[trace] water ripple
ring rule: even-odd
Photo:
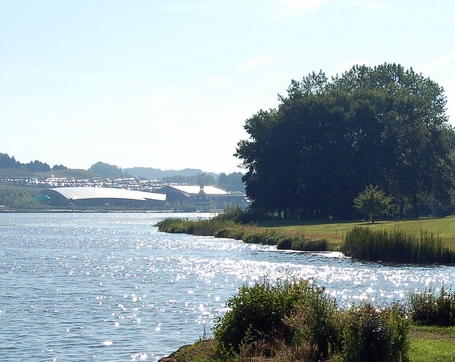
[[[266,278],[272,281],[294,278],[311,278],[344,306],[364,300],[369,300],[382,305],[397,301],[404,302],[410,291],[443,284],[450,289],[455,279],[454,267],[430,267],[398,266],[354,262],[338,253],[303,253],[278,251],[273,247],[247,244],[232,240],[158,233],[154,223],[168,215],[126,214],[0,214],[0,287],[2,291],[0,298],[0,353],[4,361],[31,360],[59,360],[84,361],[92,359],[115,361],[154,361],[187,343],[191,343],[206,333],[210,334],[214,321],[226,311],[225,302],[244,284],[250,284]],[[182,217],[196,217],[193,213]]]

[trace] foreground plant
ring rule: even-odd
[[[412,292],[409,296],[409,306],[411,318],[415,324],[422,325],[455,326],[455,294],[449,292],[442,286],[438,294],[435,288],[426,289],[422,292]]]
[[[406,318],[405,311],[403,307],[399,305],[394,305],[390,308],[380,309],[374,307],[368,303],[357,306],[351,307],[345,315],[343,335],[343,350],[342,354],[345,361],[356,362],[368,361],[371,362],[381,362],[408,361],[409,342],[407,337],[410,325]]]
[[[272,357],[276,360],[311,361],[326,361],[331,360],[355,362],[408,362],[408,338],[409,322],[402,307],[396,306],[379,310],[368,304],[364,304],[345,310],[338,308],[336,302],[326,294],[324,288],[317,287],[309,281],[278,282],[275,286],[266,280],[265,282],[241,287],[238,294],[228,300],[227,305],[231,310],[218,320],[214,329],[214,336],[219,344],[219,355],[234,358],[249,358],[261,356]]]

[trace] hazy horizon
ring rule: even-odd
[[[323,70],[329,77],[343,72],[358,64],[373,66],[385,63],[397,63],[421,73],[445,88],[451,125],[455,123],[455,47],[451,41],[455,34],[455,2],[447,0],[430,3],[423,0],[401,3],[390,0],[347,1],[339,0],[253,0],[246,2],[238,0],[166,0],[129,2],[105,0],[94,1],[19,0],[0,2],[0,44],[3,55],[0,59],[0,118],[2,122],[0,141],[4,150],[22,162],[36,159],[51,165],[60,164],[77,169],[86,169],[99,161],[125,168],[146,167],[177,169],[194,168],[220,173],[241,172],[240,161],[233,156],[238,141],[248,138],[243,128],[245,120],[260,110],[274,108],[279,104],[277,94],[284,94],[292,79],[299,80],[314,71]]]

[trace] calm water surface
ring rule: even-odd
[[[154,361],[174,351],[183,344],[191,343],[206,334],[210,335],[214,320],[225,312],[225,302],[243,284],[266,278],[272,280],[296,277],[313,278],[318,285],[324,286],[342,307],[366,299],[382,305],[397,301],[405,301],[409,291],[443,284],[450,289],[455,281],[455,267],[439,267],[386,266],[377,264],[354,262],[335,253],[322,254],[281,252],[272,247],[246,244],[232,240],[159,233],[154,224],[170,214],[12,214],[0,213],[0,359],[4,361]],[[180,217],[211,217],[209,214],[171,214]]]

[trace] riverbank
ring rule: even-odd
[[[276,245],[277,249],[303,251],[342,251],[347,255],[362,260],[424,264],[441,264],[452,265],[455,259],[455,220],[454,216],[442,218],[427,218],[416,220],[383,221],[374,224],[356,221],[352,222],[288,221],[276,220],[254,223],[239,223],[235,219],[240,218],[238,214],[233,212],[225,214],[221,214],[208,220],[195,220],[168,218],[157,224],[159,231],[171,233],[180,233],[236,239],[249,243],[268,245]]]
[[[181,221],[171,220],[163,223],[161,231],[180,232],[227,237],[232,237],[249,241],[262,239],[268,244],[276,240],[279,244],[281,239],[292,238],[301,238],[303,233],[325,238],[333,235],[328,244],[336,251],[344,240],[343,231],[340,236],[337,232],[343,228],[348,233],[348,227],[367,226],[374,226],[374,230],[402,230],[403,226],[411,233],[419,229],[421,233],[425,226],[433,226],[438,225],[450,240],[455,240],[455,233],[452,226],[454,217],[435,219],[411,220],[404,222],[389,221],[378,224],[363,223],[298,223],[299,225],[273,221],[259,224],[239,225],[225,220],[219,223],[207,221],[188,224],[186,220]],[[431,360],[443,362],[454,361],[453,356],[455,352],[455,327],[443,327],[412,325],[409,334],[409,362],[421,362]],[[233,361],[237,362],[243,360],[238,357],[230,359],[222,358],[217,353],[217,341],[212,339],[198,341],[192,345],[183,347],[162,361],[167,362]],[[258,362],[281,361],[280,359],[254,356],[254,361]]]
[[[410,343],[409,362],[426,362],[430,361],[445,362],[453,362],[455,351],[455,327],[439,327],[417,326],[413,325],[410,329],[409,336]],[[221,360],[216,355],[216,350],[217,342],[213,339],[206,339],[198,341],[191,345],[183,346],[169,356],[159,360],[159,362],[211,362],[230,362],[227,360]],[[255,357],[254,362],[266,362],[277,361],[270,358],[264,357]]]

